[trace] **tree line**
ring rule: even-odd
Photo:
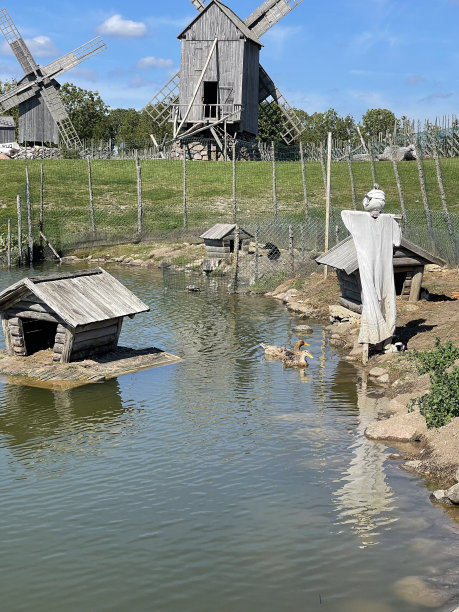
[[[172,125],[168,122],[163,125],[158,125],[147,112],[138,111],[132,108],[126,109],[121,108],[111,109],[102,99],[97,91],[86,90],[67,82],[59,89],[62,101],[81,140],[88,142],[110,141],[117,147],[147,146],[150,141],[150,134],[154,134],[158,142],[172,137]],[[309,114],[301,109],[293,109],[299,120],[305,129],[301,137],[303,144],[320,144],[326,140],[328,132],[332,132],[334,139],[342,141],[360,142],[362,138],[367,141],[386,136],[399,129],[401,122],[407,118],[397,119],[392,111],[385,109],[369,109],[358,122],[349,114],[343,118],[331,107],[328,111]],[[272,113],[269,121],[264,113],[260,113],[259,122],[259,140],[280,142],[285,118],[278,108]],[[16,83],[12,80],[0,82],[0,95],[9,91]],[[5,114],[13,116],[17,125],[19,109],[15,108]]]

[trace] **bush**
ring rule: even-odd
[[[423,396],[414,400],[411,404],[411,408],[418,406],[422,415],[426,418],[427,426],[431,428],[438,428],[444,426],[454,418],[459,416],[459,366],[453,364],[459,357],[459,348],[449,341],[443,346],[438,337],[435,342],[435,349],[428,351],[413,351],[411,358],[417,360],[417,369],[420,374],[430,373],[431,387],[429,392]]]

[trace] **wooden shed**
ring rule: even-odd
[[[8,354],[19,356],[27,356],[44,349],[53,349],[53,361],[64,363],[83,359],[108,352],[116,348],[121,330],[123,318],[128,315],[132,319],[136,314],[148,311],[148,307],[115,278],[101,268],[65,274],[24,278],[0,293],[0,311]]]
[[[12,143],[16,140],[15,131],[15,125],[14,118],[10,116],[0,116],[0,144],[7,143]]]
[[[433,255],[405,238],[402,238],[400,247],[395,247],[393,260],[396,294],[406,300],[413,302],[419,301],[425,265],[429,264],[445,265],[445,261]],[[336,269],[341,291],[340,304],[354,312],[361,313],[362,307],[360,278],[356,251],[352,237],[349,236],[320,257],[316,258],[316,262]]]
[[[236,224],[228,224],[218,223],[200,236],[204,241],[208,258],[223,259],[235,251],[235,236]],[[245,230],[239,227],[239,250],[248,252],[250,240],[253,236]]]

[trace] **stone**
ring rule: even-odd
[[[294,298],[298,297],[298,292],[294,289],[290,289],[285,293],[282,301],[285,303],[287,303],[293,299]]]
[[[293,332],[297,335],[305,335],[313,333],[313,329],[311,326],[307,325],[298,325],[293,328]]]
[[[377,382],[382,383],[388,383],[389,381],[389,375],[390,374],[386,373],[378,377],[377,378]]]
[[[448,498],[446,495],[444,490],[440,489],[431,493],[430,498],[430,500],[434,503],[440,503],[448,505],[452,504],[452,503]]]
[[[457,470],[456,469],[455,478],[458,483],[459,481],[459,466]]]
[[[445,494],[448,499],[454,504],[459,504],[459,483],[457,483],[445,491]]]
[[[376,367],[374,367],[369,371],[369,375],[372,377],[380,377],[387,373],[387,370],[382,368]]]
[[[361,320],[361,315],[350,310],[342,306],[338,305],[329,305],[329,312],[330,320],[332,321],[336,320],[341,321],[348,321],[354,324],[359,324]]]
[[[370,439],[381,440],[387,440],[405,442],[411,442],[419,440],[427,430],[425,419],[420,414],[414,413],[396,415],[388,419],[373,422],[368,425],[365,431],[365,435]]]

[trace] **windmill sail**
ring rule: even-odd
[[[24,41],[21,37],[16,27],[10,17],[6,9],[0,9],[0,30],[3,34],[26,75],[33,73],[37,73],[38,67]]]
[[[84,61],[90,57],[96,55],[108,47],[100,37],[96,37],[73,51],[52,62],[41,68],[42,75],[50,78],[54,78]]]
[[[28,83],[19,85],[8,92],[0,96],[0,111],[3,112],[15,107],[36,95],[39,90],[39,87],[33,83]]]
[[[292,107],[288,103],[277,87],[260,64],[259,97],[259,113],[268,119],[271,123],[275,123],[279,110],[282,114],[283,118],[280,134],[286,144],[291,144],[298,140],[304,130],[303,126]]]
[[[191,0],[192,4],[194,5],[197,10],[201,12],[205,7],[205,2],[201,0]]]
[[[302,2],[304,0],[267,0],[245,20],[245,24],[250,28],[258,39],[261,36],[287,14]]]
[[[52,117],[57,125],[60,135],[67,148],[72,149],[80,147],[81,143],[74,127],[64,107],[61,99],[57,90],[57,83],[52,81],[48,86],[44,86],[41,90],[41,94],[45,102]]]
[[[156,122],[159,127],[167,123],[171,118],[171,113],[172,105],[178,103],[179,97],[180,78],[178,72],[147,104],[142,110],[146,112]]]

